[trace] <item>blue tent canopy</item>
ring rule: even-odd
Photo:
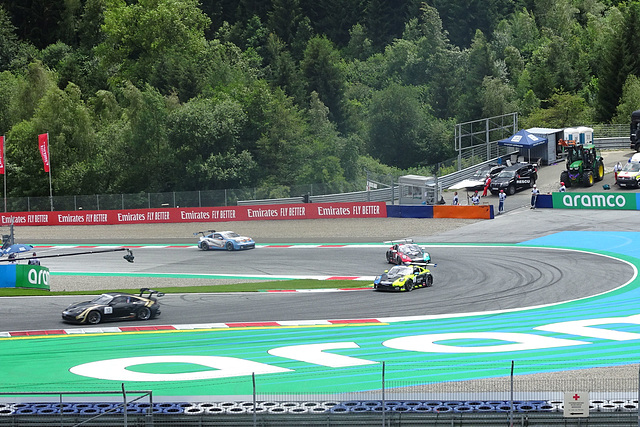
[[[526,148],[530,149],[533,147],[547,143],[549,141],[545,138],[542,138],[531,133],[523,129],[519,131],[510,137],[509,138],[498,141],[498,145],[503,146],[507,146],[521,148]]]

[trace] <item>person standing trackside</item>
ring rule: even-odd
[[[31,259],[29,259],[28,264],[31,265],[40,265],[40,262],[38,258],[37,259],[37,254],[34,252]]]
[[[505,192],[504,194],[504,190],[500,190],[499,197],[499,201],[498,214],[500,214],[504,213],[504,201],[505,201],[507,196]]]
[[[487,196],[487,192],[490,186],[491,182],[491,178],[489,174],[487,174],[485,180],[485,182],[482,197],[486,197]]]
[[[560,186],[558,191],[561,192],[566,192],[566,187],[564,182],[560,182]]]
[[[614,173],[614,183],[617,184],[618,173],[622,170],[622,166],[620,162],[617,162],[613,169]]]
[[[535,209],[536,207],[537,198],[540,193],[535,184],[534,183],[531,193],[531,205],[530,209]]]
[[[480,195],[479,197],[477,190],[472,197],[471,200],[473,205],[479,205],[480,201]]]
[[[453,198],[452,205],[456,206],[459,205],[459,198],[457,190],[454,194]]]

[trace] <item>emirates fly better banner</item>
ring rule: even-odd
[[[23,225],[102,225],[125,224],[165,223],[266,220],[315,219],[325,218],[329,219],[344,218],[387,218],[386,204],[382,202],[359,202],[355,203],[318,203],[286,205],[243,206],[223,207],[146,209],[85,211],[36,212],[0,213],[1,225],[13,224],[18,226]]]

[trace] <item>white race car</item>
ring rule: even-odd
[[[229,251],[251,249],[255,248],[255,241],[249,237],[242,236],[232,231],[222,231],[208,230],[194,233],[194,235],[200,235],[198,244],[198,248],[206,251],[212,249],[225,250]]]

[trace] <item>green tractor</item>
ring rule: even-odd
[[[560,176],[560,181],[565,183],[566,187],[577,185],[582,185],[588,187],[592,186],[596,181],[601,181],[604,176],[604,163],[603,158],[593,144],[577,144],[573,141],[565,141],[561,140],[559,143],[567,148],[567,159],[566,164],[567,170],[562,172]]]

